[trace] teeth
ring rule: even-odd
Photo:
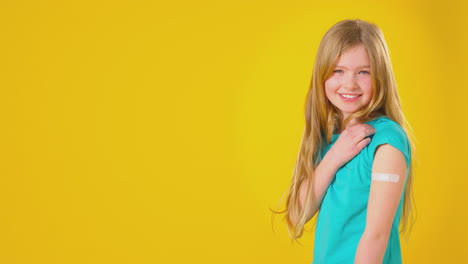
[[[354,98],[359,96],[357,95],[353,96],[341,94],[343,97],[348,98]]]

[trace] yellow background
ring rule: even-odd
[[[300,240],[303,245],[291,245],[281,214],[272,224],[269,208],[274,208],[290,181],[303,127],[303,107],[318,44],[326,30],[339,20],[358,17],[381,26],[389,45],[404,110],[416,133],[419,158],[414,187],[418,216],[409,244],[402,243],[404,263],[468,263],[467,250],[467,132],[467,5],[461,1],[440,1],[431,5],[426,1],[223,1],[197,1],[2,1],[0,12],[1,49],[0,90],[1,123],[0,142],[0,263],[311,263],[314,233],[308,231]]]

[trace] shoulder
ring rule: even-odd
[[[403,128],[396,122],[386,116],[382,116],[384,117],[379,117],[375,119],[368,122],[367,123],[374,127],[377,131],[377,132],[381,132],[388,133],[394,131],[392,132],[397,132],[406,135],[406,134]]]
[[[406,133],[404,129],[396,122],[385,116],[366,122],[376,129],[376,133],[370,136],[371,142],[367,145],[365,149],[368,159],[371,165],[376,151],[379,146],[384,144],[388,144],[392,146],[402,152],[404,156],[407,163],[409,164],[411,157],[411,151],[409,141]]]
[[[387,137],[397,138],[407,143],[408,139],[408,138],[405,131],[401,126],[401,125],[396,122],[385,116],[384,117],[380,117],[376,119],[372,120],[368,122],[367,123],[374,127],[376,129],[376,133],[372,135],[371,134],[371,139],[378,139],[382,138],[383,139]],[[376,141],[378,140],[373,140]]]

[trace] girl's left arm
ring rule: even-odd
[[[403,189],[404,182],[406,175],[406,162],[403,154],[401,151],[389,144],[383,144],[377,148],[372,168],[372,173],[398,174],[399,178],[397,182],[372,180],[370,190],[367,212],[365,230],[359,242],[355,258],[355,264],[381,264],[383,260],[387,246],[392,225],[397,208],[399,204]]]

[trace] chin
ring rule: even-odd
[[[340,109],[342,112],[353,113],[357,111],[361,109],[359,108],[350,108],[352,109],[348,108],[342,108]]]

